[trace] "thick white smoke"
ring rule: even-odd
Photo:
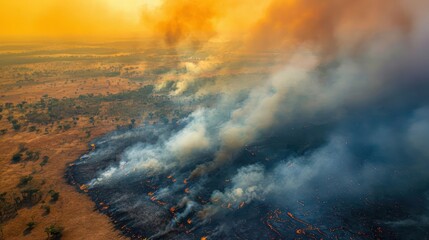
[[[428,113],[428,70],[421,63],[429,59],[429,52],[423,52],[429,39],[429,32],[423,18],[416,15],[413,30],[407,34],[391,26],[377,34],[378,38],[358,38],[351,41],[348,36],[341,35],[350,31],[335,31],[334,38],[338,45],[329,58],[317,48],[299,46],[285,58],[282,69],[273,73],[263,81],[242,82],[243,88],[226,89],[221,94],[219,102],[211,108],[198,109],[183,120],[184,127],[177,131],[160,131],[158,141],[134,143],[123,152],[119,162],[102,171],[88,184],[93,187],[112,184],[133,175],[146,177],[170,175],[179,180],[171,186],[157,189],[152,196],[161,201],[175,195],[185,186],[191,193],[175,200],[175,206],[183,209],[164,231],[154,236],[161,236],[173,230],[177,222],[189,217],[200,224],[207,223],[208,219],[242,207],[255,201],[280,202],[285,205],[298,201],[309,201],[317,192],[318,198],[328,200],[335,197],[349,198],[367,196],[381,197],[377,190],[382,188],[385,194],[394,195],[410,188],[414,193],[429,190],[429,180],[425,171],[429,154],[426,146],[429,134]],[[296,126],[303,127],[326,124],[332,124],[332,129],[324,137],[324,144],[295,155],[286,155],[277,159],[275,163],[253,163],[237,158],[246,146],[261,142],[267,142],[270,136],[280,136],[281,141],[288,141],[286,133],[293,133]],[[211,192],[209,202],[203,204],[196,200],[197,196],[205,190],[206,179],[216,172],[228,170],[235,175],[219,189],[209,188]],[[181,95],[193,81],[193,73],[218,68],[217,63],[201,62],[198,64],[185,64],[190,71],[179,83],[172,95]],[[214,83],[218,87],[221,79]]]

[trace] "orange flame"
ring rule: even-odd
[[[183,191],[186,193],[189,193],[190,192],[189,188],[187,188]]]
[[[187,219],[187,223],[190,224],[192,223],[192,220],[191,219]]]
[[[159,200],[157,200],[157,202],[158,204],[163,206],[167,204],[166,202],[163,202]]]
[[[171,213],[174,213],[176,211],[175,207],[171,207],[170,210]]]

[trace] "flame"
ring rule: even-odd
[[[310,224],[294,216],[292,213],[288,212],[287,215],[292,219],[303,224],[307,226],[311,226]]]
[[[171,207],[170,210],[171,213],[173,213],[177,210],[176,209],[175,207]]]
[[[192,220],[191,219],[187,219],[187,223],[190,224],[192,223]]]
[[[155,201],[160,205],[164,206],[165,205],[168,203],[164,202],[163,202],[159,200]]]
[[[274,222],[282,221],[281,217],[278,215],[282,213],[281,212],[279,209],[276,209],[276,210],[268,212],[267,217],[267,218],[264,222],[269,228],[272,231],[278,235],[281,236],[280,232],[275,228],[274,227],[271,223],[271,221],[276,221]]]
[[[241,202],[239,206],[239,208],[242,208],[245,204],[245,202]]]
[[[148,195],[149,196],[153,196],[155,194],[153,192],[149,192]]]
[[[189,188],[187,188],[183,191],[186,193],[189,193],[190,192]]]
[[[167,177],[167,178],[172,180],[172,182],[176,182],[176,179],[172,177],[174,176],[170,175],[168,176]]]
[[[85,192],[88,192],[88,186],[84,184],[79,187],[80,189],[81,190]]]
[[[203,238],[202,236],[200,240],[205,240],[209,239],[205,236],[203,236]]]
[[[186,178],[185,178],[183,182],[185,184],[189,183],[188,182]]]

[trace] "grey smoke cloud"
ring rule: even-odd
[[[412,28],[406,33],[389,25],[389,29],[383,29],[383,35],[377,38],[356,39],[359,46],[351,47],[340,34],[336,39],[337,47],[334,55],[328,58],[317,50],[303,46],[298,47],[284,60],[282,69],[273,73],[263,81],[252,81],[241,88],[225,90],[214,107],[198,109],[181,121],[181,128],[147,126],[122,134],[107,136],[107,145],[89,155],[89,159],[79,163],[83,167],[119,154],[114,162],[110,162],[87,181],[93,190],[116,188],[134,193],[116,203],[117,211],[128,212],[140,209],[148,219],[138,221],[132,226],[159,226],[152,238],[168,238],[172,232],[179,231],[181,222],[190,219],[196,224],[187,231],[192,232],[204,231],[206,225],[215,230],[210,233],[213,238],[222,238],[240,224],[233,221],[239,218],[250,219],[252,213],[242,213],[243,208],[263,204],[299,212],[303,208],[299,203],[315,214],[308,218],[323,226],[339,224],[346,220],[351,220],[355,232],[366,231],[351,212],[358,209],[366,214],[365,225],[383,224],[401,238],[426,237],[427,232],[412,227],[426,224],[428,216],[427,206],[429,155],[427,144],[429,137],[429,70],[425,65],[429,57],[426,45],[429,40],[426,17],[420,15],[419,10],[412,9],[414,15]],[[391,205],[401,205],[394,218],[388,214]],[[168,210],[172,206],[179,211],[170,220]],[[155,200],[162,202],[162,206],[149,205]],[[140,191],[150,191],[150,196]],[[159,219],[169,219],[167,224]],[[377,216],[370,214],[377,209]],[[330,224],[322,224],[324,218]],[[330,208],[343,209],[335,212]]]

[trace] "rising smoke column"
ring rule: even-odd
[[[122,151],[119,164],[108,167],[89,183],[90,187],[124,185],[132,177],[161,177],[168,175],[176,181],[171,185],[161,187],[150,195],[152,199],[168,202],[168,207],[183,210],[153,237],[162,237],[177,229],[177,223],[187,218],[196,224],[192,231],[214,222],[217,227],[212,237],[230,234],[227,225],[218,219],[253,202],[262,202],[293,209],[297,201],[302,201],[317,210],[321,198],[331,206],[341,203],[341,208],[348,205],[364,210],[360,200],[377,201],[387,206],[396,201],[409,214],[408,218],[399,215],[391,218],[385,213],[368,218],[398,230],[398,235],[413,238],[413,234],[405,233],[398,226],[412,227],[427,224],[427,206],[413,207],[413,199],[426,199],[429,189],[429,179],[425,171],[428,167],[426,146],[429,126],[427,121],[429,104],[427,92],[429,88],[428,78],[429,74],[423,63],[428,60],[425,44],[429,39],[425,18],[417,11],[418,2],[408,3],[397,1],[362,1],[350,3],[332,0],[323,2],[303,1],[273,1],[245,38],[246,46],[262,51],[279,50],[283,67],[264,80],[248,86],[244,81],[242,88],[228,89],[214,108],[199,109],[182,121],[182,128],[175,130],[169,128],[158,129],[156,141],[133,143]],[[179,25],[166,25],[167,44],[178,44],[183,36],[196,36],[193,32],[200,33],[200,26],[191,24],[195,19],[185,18]],[[280,152],[262,161],[250,160],[242,157],[247,148],[253,145],[260,145]],[[210,27],[198,37],[208,39],[220,34],[211,20],[222,16],[210,6],[209,21],[201,20],[203,25],[210,23]],[[291,142],[295,136],[298,146],[309,145],[303,150],[286,145],[281,149],[272,148],[278,141]],[[229,182],[220,184],[213,176],[219,177],[223,175],[231,178]],[[231,86],[219,79],[216,84],[221,91]],[[209,191],[209,201],[201,203],[198,196]],[[337,218],[355,218],[345,209]],[[326,216],[327,209],[311,217],[321,220]],[[295,135],[296,129],[301,129],[305,134],[304,141]],[[320,135],[322,140],[317,145],[311,141]],[[424,232],[416,231],[414,236],[423,236]],[[321,134],[316,126],[323,126]],[[287,155],[279,150],[289,150]]]

